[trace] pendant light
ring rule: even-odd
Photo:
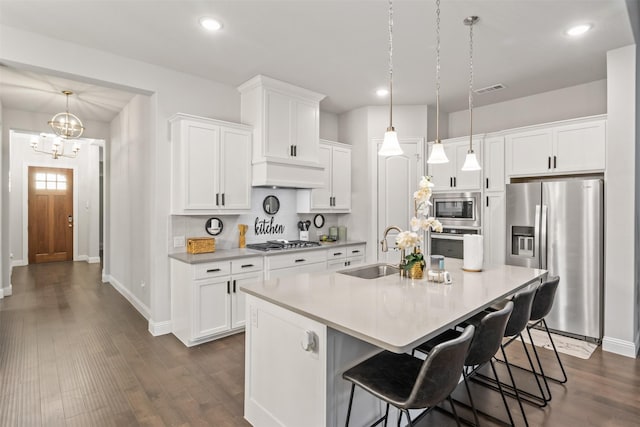
[[[430,164],[440,164],[449,162],[439,135],[440,109],[439,103],[440,81],[440,0],[436,0],[436,140],[432,147],[430,155],[427,161]]]
[[[479,17],[475,16],[469,16],[463,20],[465,25],[469,26],[470,31],[469,66],[470,71],[469,84],[469,114],[470,120],[469,143],[469,149],[467,153],[466,158],[461,170],[466,171],[477,171],[482,169],[476,157],[473,147],[473,25],[478,22]]]
[[[392,109],[393,95],[393,86],[392,82],[393,76],[393,63],[392,59],[393,51],[393,7],[392,0],[389,0],[389,23],[388,27],[389,31],[389,125],[384,135],[383,143],[378,153],[381,156],[394,156],[404,154],[399,144],[398,138],[392,123],[393,115]]]
[[[61,91],[66,97],[66,110],[53,116],[51,120],[48,121],[48,123],[56,135],[65,139],[73,139],[78,138],[81,136],[85,129],[80,119],[73,114],[69,113],[69,96],[74,93],[68,90]]]

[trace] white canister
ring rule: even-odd
[[[483,262],[483,236],[479,235],[465,234],[463,238],[463,270],[477,272],[482,270]]]
[[[300,231],[299,234],[299,240],[304,241],[309,241],[309,231]]]

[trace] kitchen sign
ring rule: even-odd
[[[256,236],[266,234],[283,234],[285,230],[285,225],[281,224],[274,224],[274,217],[267,219],[261,219],[258,217],[255,218],[254,229]]]

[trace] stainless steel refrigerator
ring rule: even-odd
[[[559,275],[560,281],[552,310],[546,318],[549,328],[575,336],[600,340],[603,334],[603,181],[599,179],[570,179],[559,181],[555,180],[508,184],[506,190],[507,251],[506,264],[546,269],[550,275]]]

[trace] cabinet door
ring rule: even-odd
[[[332,162],[332,194],[334,198],[334,210],[351,210],[351,148],[333,147]]]
[[[225,277],[201,282],[195,282],[194,289],[195,294],[193,299],[195,308],[193,315],[194,326],[193,327],[193,340],[228,331],[231,327],[230,296],[230,282],[229,277]]]
[[[293,144],[291,135],[292,123],[292,113],[291,100],[289,97],[273,91],[265,90],[264,133],[264,155],[273,157],[284,158],[289,158],[291,155],[291,145]]]
[[[606,133],[604,121],[599,120],[597,121],[561,126],[554,130],[553,159],[554,172],[570,172],[597,171],[605,169],[605,147]]]
[[[229,128],[221,128],[220,157],[220,191],[221,195],[218,207],[224,209],[234,210],[251,208],[251,133],[246,131]]]
[[[508,175],[525,175],[546,173],[551,171],[550,161],[552,153],[552,132],[548,129],[537,130],[509,135],[506,138],[506,146],[505,151],[506,155],[505,162],[506,170]]]
[[[504,160],[504,137],[494,137],[492,138],[488,138],[483,142],[484,150],[484,158],[483,167],[485,179],[484,188],[488,191],[504,191],[505,187]]]
[[[307,161],[317,163],[318,159],[319,133],[319,104],[300,100],[296,100],[291,102],[294,109],[294,114],[292,134],[294,137],[292,142],[295,146],[295,160]]]
[[[434,185],[433,191],[449,190],[453,188],[453,178],[456,173],[456,146],[452,144],[444,144],[444,150],[449,162],[441,164],[428,164],[428,174],[432,177],[431,180]],[[432,146],[430,143],[430,150]]]
[[[245,284],[259,282],[263,276],[262,272],[257,273],[250,273],[233,276],[232,280],[231,313],[231,328],[237,328],[244,327],[246,322],[246,309],[245,305],[246,295],[244,292],[240,291],[240,287]]]
[[[181,141],[184,159],[184,184],[185,204],[184,209],[216,209],[216,196],[219,186],[219,169],[218,171],[220,130],[219,126],[208,125],[196,122],[185,121],[182,125]]]
[[[505,263],[506,252],[506,224],[505,197],[504,192],[499,192],[495,193],[486,193],[485,198],[483,233],[484,237],[484,265],[501,265]]]
[[[453,175],[455,177],[454,182],[454,186],[455,190],[481,190],[481,181],[482,171],[462,171],[461,169],[464,164],[469,147],[469,143],[468,140],[455,143],[455,171]],[[482,148],[480,139],[473,139],[473,147],[478,161],[482,166]]]
[[[323,187],[311,190],[311,209],[315,210],[318,209],[330,210],[331,206],[330,202],[331,192],[331,180],[332,172],[331,174],[332,164],[331,160],[332,156],[332,147],[328,145],[322,144],[319,147],[319,163],[325,168],[323,174]]]

